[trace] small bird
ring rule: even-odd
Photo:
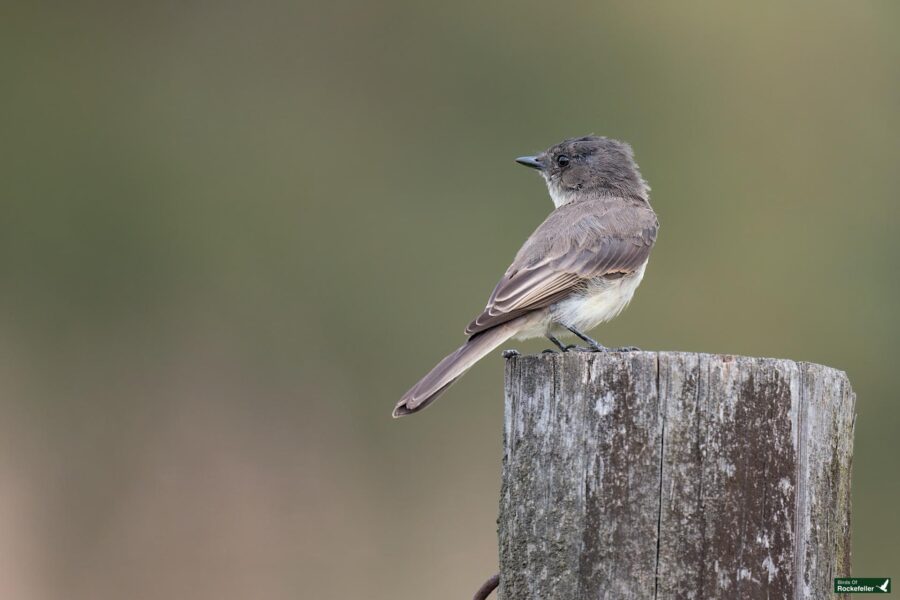
[[[510,338],[523,339],[545,336],[563,352],[574,350],[602,352],[609,350],[583,333],[615,317],[626,307],[642,279],[660,225],[649,201],[649,188],[640,173],[629,144],[597,135],[565,140],[537,155],[517,158],[517,163],[537,170],[544,179],[555,208],[526,241],[492,293],[484,310],[466,328],[467,341],[433,368],[403,396],[392,413],[397,418],[424,409],[479,360]],[[556,336],[570,332],[585,342],[587,347],[565,346]]]

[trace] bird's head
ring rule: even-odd
[[[517,158],[516,162],[539,171],[546,181],[550,195],[557,207],[577,199],[609,195],[646,199],[649,188],[641,176],[630,146],[624,142],[600,136],[586,136],[584,137],[567,139],[537,155]]]

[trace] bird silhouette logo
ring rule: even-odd
[[[877,586],[881,591],[887,593],[890,585],[890,578],[889,578],[885,580],[885,581],[881,586]]]

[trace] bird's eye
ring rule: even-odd
[[[559,167],[566,167],[570,162],[570,160],[568,156],[564,155],[561,155],[557,157],[556,161]]]

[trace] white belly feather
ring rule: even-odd
[[[525,319],[514,338],[522,340],[542,336],[553,330],[569,333],[562,327],[566,325],[585,332],[602,323],[613,319],[628,305],[643,277],[647,262],[645,261],[634,273],[614,280],[599,280],[590,284],[584,292],[569,297],[549,307],[532,313]]]
[[[570,297],[556,304],[552,309],[553,322],[570,326],[584,332],[602,323],[613,319],[628,305],[643,277],[646,266],[646,262],[632,274],[613,280],[600,280],[590,284],[584,293]]]

